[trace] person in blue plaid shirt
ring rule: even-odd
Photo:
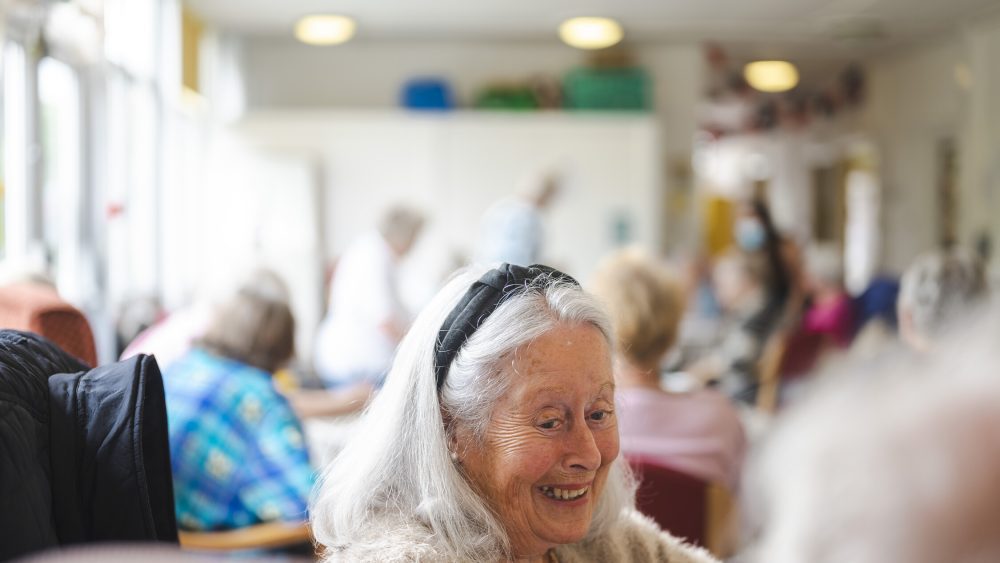
[[[232,529],[268,521],[304,521],[315,474],[311,467],[300,423],[286,399],[275,388],[270,376],[293,356],[294,320],[287,303],[245,288],[217,311],[205,334],[188,354],[166,367],[164,378],[177,519],[181,529],[198,530]]]

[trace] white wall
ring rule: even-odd
[[[1000,164],[1000,17],[970,26],[965,33],[966,62],[972,80],[971,89],[968,95],[961,167],[961,186],[962,198],[960,212],[963,219],[959,230],[963,240],[973,240],[983,230],[991,232],[995,251],[1000,250]]]
[[[882,265],[889,271],[900,272],[920,253],[936,247],[939,236],[937,217],[937,195],[939,176],[938,157],[939,143],[946,138],[958,139],[961,134],[966,98],[954,77],[954,68],[963,58],[962,44],[956,36],[912,51],[875,60],[869,67],[869,98],[866,118],[880,149],[880,170],[883,180],[883,223],[885,234]]]
[[[461,103],[470,105],[478,89],[487,84],[499,81],[523,80],[534,74],[544,73],[559,76],[583,60],[580,51],[554,42],[522,43],[507,42],[411,41],[355,41],[336,47],[312,47],[289,38],[252,37],[244,40],[243,60],[248,106],[252,108],[278,107],[349,108],[388,108],[397,107],[402,86],[407,80],[416,76],[438,76],[446,78],[452,85]]]
[[[936,214],[939,176],[938,145],[942,139],[951,138],[957,141],[959,164],[959,241],[969,245],[984,231],[992,232],[995,246],[1000,240],[1000,151],[1000,19],[994,18],[977,23],[937,42],[873,61],[870,65],[870,101],[866,114],[866,125],[879,141],[885,198],[883,221],[886,236],[884,252],[886,267],[899,272],[919,253],[935,247],[939,233]],[[970,81],[963,85],[958,75],[967,71]]]
[[[245,119],[233,132],[261,153],[306,152],[318,155],[323,172],[324,242],[328,258],[338,255],[358,235],[372,228],[380,212],[391,203],[403,200],[424,209],[429,215],[428,229],[410,260],[418,287],[412,301],[423,299],[459,259],[472,257],[481,218],[489,205],[501,198],[515,194],[528,182],[553,168],[566,180],[566,188],[547,215],[544,259],[586,279],[599,259],[616,245],[614,224],[622,218],[630,223],[633,240],[653,247],[657,245],[660,149],[657,122],[646,115],[579,115],[559,113],[501,114],[471,112],[426,115],[394,111],[304,111],[256,112]]]

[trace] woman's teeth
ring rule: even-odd
[[[545,496],[558,500],[574,500],[584,495],[589,489],[589,487],[574,490],[564,489],[546,486],[542,486],[541,490]]]

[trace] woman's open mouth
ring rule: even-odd
[[[555,500],[570,501],[578,499],[584,496],[589,491],[590,487],[586,486],[581,488],[570,489],[566,489],[549,486],[541,486],[540,489],[543,495]]]

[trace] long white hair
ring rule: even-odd
[[[385,385],[358,423],[356,434],[334,461],[326,468],[311,509],[315,539],[334,553],[343,549],[377,550],[395,531],[416,529],[434,557],[452,560],[500,560],[510,557],[508,538],[495,514],[469,484],[450,458],[449,438],[455,427],[469,428],[478,439],[483,439],[495,403],[509,387],[507,372],[516,350],[564,323],[587,323],[597,327],[611,347],[610,321],[596,299],[574,285],[557,282],[516,294],[504,301],[468,340],[454,360],[439,394],[434,373],[434,344],[443,320],[487,267],[472,267],[457,274],[420,314],[401,344]],[[628,508],[634,508],[634,480],[621,457],[613,463],[587,538],[602,533]],[[443,411],[451,421],[446,429]]]

